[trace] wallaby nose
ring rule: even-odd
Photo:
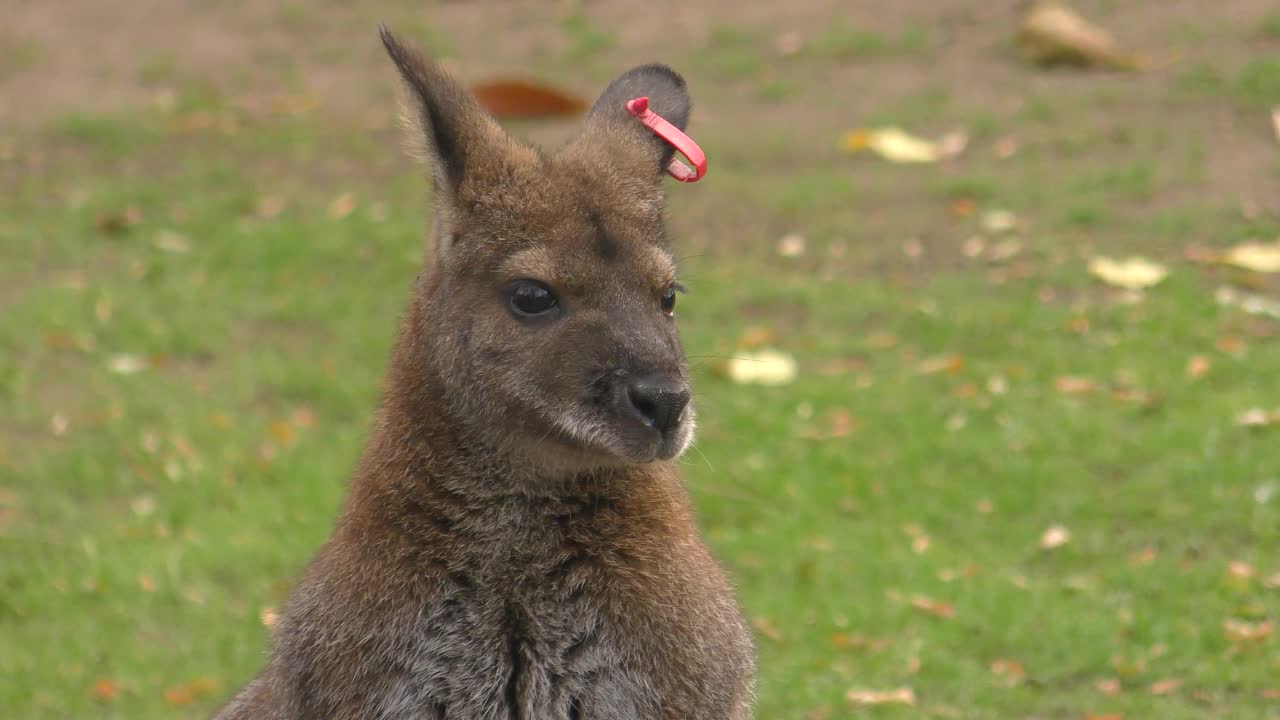
[[[691,393],[688,385],[650,376],[633,380],[627,387],[626,399],[630,410],[635,416],[661,433],[668,433],[679,424],[682,412],[690,401]]]

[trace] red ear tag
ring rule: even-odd
[[[626,110],[682,154],[693,164],[695,168],[690,168],[674,156],[667,167],[667,172],[676,179],[682,182],[696,182],[706,174],[707,163],[705,155],[696,142],[678,128],[650,109],[647,97],[639,97],[625,102]]]

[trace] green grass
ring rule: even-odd
[[[923,83],[858,109],[869,117],[916,123],[938,114],[991,136],[1032,128],[1019,154],[997,161],[979,143],[951,166],[904,167],[834,153],[835,138],[783,126],[694,127],[716,165],[697,188],[669,185],[687,286],[679,314],[700,403],[700,441],[682,461],[708,539],[731,572],[760,634],[760,718],[1076,718],[1113,713],[1129,718],[1276,718],[1280,639],[1233,643],[1224,622],[1280,622],[1280,490],[1280,428],[1239,428],[1234,418],[1251,407],[1280,408],[1280,322],[1215,305],[1213,288],[1240,276],[1184,260],[1182,246],[1280,237],[1280,216],[1245,217],[1226,199],[1173,193],[1204,186],[1204,155],[1171,124],[1132,134],[1076,121],[1092,118],[1071,94],[1038,90],[1020,114],[953,110],[958,92]],[[0,707],[19,718],[199,718],[259,669],[269,641],[259,613],[276,605],[329,530],[367,429],[392,334],[420,262],[424,183],[390,134],[344,131],[341,118],[325,113],[245,124],[234,134],[177,133],[173,116],[65,116],[16,149],[34,168],[0,176],[0,645]],[[797,382],[777,388],[732,385],[713,371],[749,327],[768,327],[801,364]],[[1084,270],[1089,252],[1143,252],[1171,266],[1171,277],[1132,304],[1098,284]],[[960,257],[960,244],[981,231],[976,218],[951,217],[947,204],[961,198],[1031,221],[1014,258]],[[753,75],[762,69],[760,30],[715,29],[699,80]],[[1198,90],[1232,102],[1268,89],[1261,59]],[[846,690],[913,687],[918,707],[848,708]],[[810,240],[805,256],[781,261],[772,251],[778,234],[794,229]],[[337,221],[326,210],[339,192],[357,197],[356,211]],[[1092,378],[1098,389],[1074,395],[1057,389],[1064,375]],[[98,224],[134,206],[138,221],[115,233]],[[1053,525],[1069,529],[1069,543],[1043,550],[1039,539]],[[941,618],[912,606],[913,597],[945,603],[955,615]],[[193,95],[178,112],[217,110],[221,99]],[[852,416],[852,433],[824,439],[839,413]],[[135,375],[112,371],[122,354],[144,359]],[[286,200],[278,215],[257,214],[264,195]],[[960,357],[944,372],[921,372],[931,358]],[[900,250],[914,236],[928,249],[914,261]],[[169,232],[187,239],[186,253],[156,240]],[[1211,366],[1195,380],[1186,366],[1200,354]],[[1170,678],[1181,682],[1163,695],[1150,688]],[[1274,280],[1244,278],[1275,294]],[[103,679],[116,695],[94,697]]]

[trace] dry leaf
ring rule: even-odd
[[[746,328],[735,342],[735,348],[742,350],[751,350],[767,346],[777,341],[776,336],[772,328],[759,326]]]
[[[165,690],[163,694],[164,701],[169,705],[180,706],[190,705],[199,697],[208,695],[217,691],[219,685],[215,679],[206,677],[194,679],[188,682]]]
[[[765,349],[754,352],[740,353],[726,362],[723,367],[724,374],[735,384],[754,384],[770,386],[784,385],[793,382],[797,376],[797,363],[791,355],[776,350]]]
[[[956,612],[954,608],[951,604],[932,599],[925,596],[917,595],[912,598],[910,602],[912,607],[922,612],[944,619],[950,619],[955,617]]]
[[[278,216],[285,208],[286,202],[282,196],[275,195],[270,195],[260,199],[257,205],[256,213],[259,218],[268,219]]]
[[[118,697],[119,691],[119,684],[113,680],[104,678],[96,681],[90,690],[95,700],[102,702],[112,702]]]
[[[156,587],[154,581],[148,575],[140,575],[138,578],[139,585],[142,591],[150,593],[155,591]]]
[[[333,220],[340,220],[350,215],[356,209],[356,202],[353,194],[348,192],[339,195],[330,203],[327,212],[329,218]]]
[[[277,420],[271,422],[268,427],[268,433],[278,442],[284,445],[290,445],[296,440],[296,433],[292,425],[283,420]]]
[[[1265,243],[1251,242],[1238,245],[1229,250],[1222,258],[1222,262],[1238,267],[1260,273],[1275,273],[1280,272],[1280,241],[1272,243]]]
[[[963,357],[956,354],[946,354],[925,359],[917,364],[916,372],[923,375],[929,375],[943,372],[954,375],[962,370],[965,364]]]
[[[1154,562],[1158,555],[1158,551],[1152,547],[1145,547],[1130,555],[1129,559],[1131,566],[1136,567],[1149,565]]]
[[[1112,678],[1098,679],[1093,686],[1101,693],[1108,696],[1118,695],[1121,690],[1121,684],[1119,680]]]
[[[1167,268],[1150,260],[1136,256],[1121,260],[1100,256],[1090,260],[1088,268],[1090,273],[1111,285],[1127,289],[1138,290],[1153,286],[1164,280],[1168,274]]]
[[[853,689],[846,692],[846,701],[850,704],[856,706],[870,706],[895,704],[912,706],[916,705],[916,697],[912,689],[904,687],[898,689],[882,691]]]
[[[1150,686],[1149,691],[1151,695],[1164,695],[1177,691],[1185,682],[1180,679],[1169,678],[1155,682]]]
[[[499,79],[477,84],[470,89],[482,107],[498,118],[527,118],[576,116],[585,112],[588,106],[585,101],[562,90],[539,83],[521,80]]]
[[[980,224],[985,231],[996,234],[1008,232],[1017,229],[1017,217],[1012,211],[1001,209],[997,209],[984,212],[980,220]]]
[[[1241,292],[1229,286],[1223,286],[1218,288],[1215,294],[1215,298],[1218,304],[1238,308],[1249,314],[1263,316],[1280,319],[1280,300],[1275,299],[1260,295]]]
[[[176,232],[168,230],[163,230],[153,239],[153,244],[157,249],[174,254],[186,254],[190,252],[191,248],[190,240],[186,237]]]
[[[1198,379],[1208,372],[1211,368],[1211,361],[1206,355],[1194,355],[1189,359],[1186,370],[1187,376],[1191,379]]]
[[[1280,106],[1276,106],[1271,109],[1271,117],[1273,129],[1277,141],[1280,141]]]
[[[109,360],[108,367],[112,373],[126,375],[135,374],[145,369],[148,364],[145,358],[139,355],[133,354],[116,354]]]
[[[1055,390],[1063,394],[1080,394],[1092,392],[1098,388],[1097,383],[1090,378],[1078,376],[1062,376],[1055,379],[1054,384]]]
[[[1020,682],[1025,675],[1025,670],[1022,664],[1016,660],[1000,659],[991,661],[990,668],[993,673],[1009,682],[1014,683]]]
[[[783,639],[783,635],[773,622],[767,618],[761,617],[757,617],[752,620],[753,627],[767,638],[776,642],[781,642]]]
[[[885,159],[897,163],[932,163],[948,157],[947,152],[955,150],[955,142],[949,148],[940,143],[914,136],[897,127],[885,127],[874,129],[849,131],[842,136],[840,143],[841,147],[845,152],[854,153],[869,149]]]
[[[950,203],[949,208],[952,214],[962,217],[969,217],[976,211],[976,204],[971,198],[957,198]],[[982,238],[971,238],[965,245],[965,255],[972,258],[981,252],[981,246],[975,252],[970,252],[970,247],[969,243],[975,240],[981,243]]]
[[[1257,623],[1251,623],[1232,619],[1224,620],[1223,626],[1224,634],[1229,641],[1239,644],[1257,643],[1267,639],[1273,634],[1274,624],[1269,621]]]
[[[263,607],[260,612],[259,617],[260,621],[264,627],[270,631],[276,627],[278,620],[278,614],[275,608],[271,607]]]
[[[800,257],[805,253],[805,237],[797,233],[788,233],[779,239],[777,246],[777,254],[783,257],[790,258]]]
[[[1252,408],[1238,415],[1235,420],[1235,424],[1242,427],[1267,427],[1275,425],[1280,425],[1280,408],[1268,411],[1261,408]]]
[[[1043,1],[1033,3],[1023,17],[1020,28],[1020,42],[1036,62],[1047,65],[1064,64],[1131,70],[1140,69],[1146,63],[1133,54],[1122,50],[1109,33],[1084,19],[1072,9],[1063,3]]]
[[[1054,525],[1045,530],[1040,539],[1039,544],[1042,549],[1053,549],[1058,548],[1066,544],[1070,541],[1070,533],[1068,529],[1062,526]]]
[[[1009,137],[1003,137],[996,141],[993,147],[997,157],[1001,159],[1006,159],[1011,157],[1017,153],[1019,149],[1019,143],[1016,139]]]

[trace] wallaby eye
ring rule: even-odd
[[[558,307],[558,299],[552,290],[543,283],[533,280],[518,280],[511,284],[509,291],[510,295],[510,303],[512,310],[517,317],[529,318],[547,315]]]
[[[673,316],[676,298],[677,286],[674,285],[667,288],[661,299],[661,307],[663,312],[669,316]]]

